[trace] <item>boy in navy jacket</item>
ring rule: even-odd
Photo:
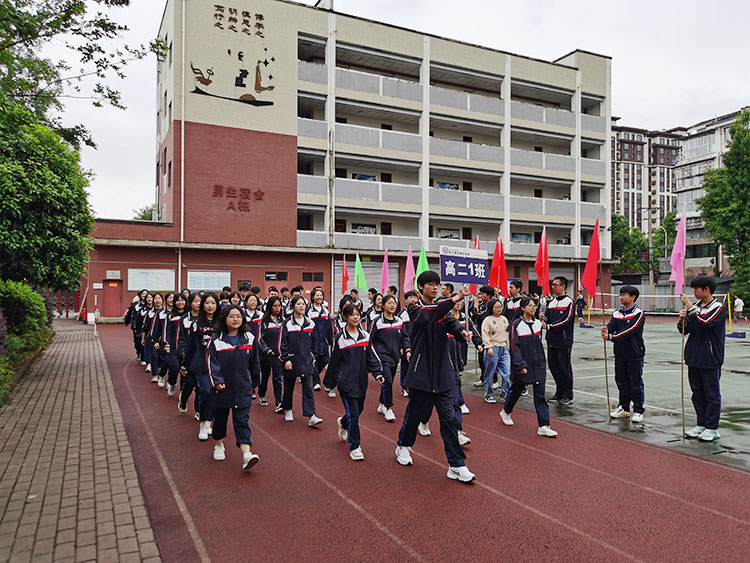
[[[405,411],[404,420],[397,442],[396,455],[399,465],[409,465],[413,463],[409,450],[415,441],[419,423],[428,419],[434,407],[437,411],[440,422],[440,430],[449,464],[448,478],[470,483],[476,476],[465,466],[465,455],[458,441],[458,429],[454,417],[455,374],[456,368],[450,359],[447,333],[449,329],[455,336],[467,339],[471,338],[470,333],[463,331],[457,322],[449,324],[448,314],[456,301],[461,301],[470,294],[466,286],[453,298],[436,302],[440,286],[440,276],[432,271],[425,271],[417,278],[417,286],[423,297],[408,310],[411,321],[411,332],[410,336],[412,355],[404,382],[409,389],[409,402]]]
[[[690,285],[693,289],[694,296],[699,300],[694,306],[685,294],[680,294],[680,300],[687,308],[680,311],[679,331],[689,335],[685,348],[685,361],[688,366],[688,376],[692,394],[692,400],[697,416],[697,426],[685,432],[686,437],[707,441],[717,440],[720,436],[718,430],[721,402],[719,381],[724,358],[726,307],[712,296],[717,286],[714,279],[704,275],[700,275],[693,279]]]
[[[638,289],[632,286],[627,285],[620,288],[619,296],[622,307],[613,312],[612,318],[606,327],[602,327],[601,332],[603,340],[611,340],[614,344],[615,366],[615,379],[619,392],[619,403],[617,408],[609,414],[611,418],[626,418],[630,417],[632,422],[639,423],[643,421],[644,406],[644,388],[642,376],[645,347],[643,339],[643,332],[645,321],[645,314],[635,303],[639,295]],[[630,407],[632,401],[633,407],[633,413],[631,417]]]
[[[566,293],[568,282],[567,278],[560,276],[552,280],[552,290],[553,298],[547,305],[545,312],[538,317],[547,324],[546,338],[548,351],[548,366],[556,385],[556,391],[550,399],[564,405],[573,404],[573,377],[571,359],[574,329],[574,302]]]

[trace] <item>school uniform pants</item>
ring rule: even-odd
[[[165,360],[168,367],[168,377],[167,381],[169,385],[177,385],[180,368],[180,363],[177,357],[176,351],[171,348],[169,353],[165,355]]]
[[[320,375],[326,367],[330,360],[330,356],[327,354],[314,354],[315,362],[315,369],[313,375],[313,385],[321,385],[321,380]]]
[[[457,375],[456,380],[456,386],[454,396],[454,418],[459,431],[463,428],[462,424],[463,416],[462,418],[461,406],[464,402],[463,396],[461,390],[461,377]]]
[[[400,385],[403,390],[405,387],[403,383],[405,377],[408,371],[409,366],[409,362],[406,357],[407,356],[402,354],[400,364]]]
[[[534,404],[537,416],[538,427],[550,425],[549,407],[545,396],[545,382],[535,382],[533,385],[533,394]],[[527,385],[519,382],[512,382],[510,392],[503,409],[506,413],[511,414],[514,407]]]
[[[160,350],[154,349],[153,346],[147,343],[146,345],[150,352],[150,363],[152,370],[152,376],[155,376],[159,374],[159,370],[161,366],[160,359]]]
[[[147,343],[143,346],[143,359],[149,367],[152,363],[152,357],[153,351],[147,341]],[[152,370],[153,372],[153,367]]]
[[[275,403],[276,406],[282,403],[283,376],[284,370],[283,365],[277,357],[266,356],[261,356],[261,380],[258,391],[260,397],[266,397],[268,388],[269,378],[271,379]]]
[[[360,431],[358,421],[360,415],[364,408],[365,397],[348,397],[340,396],[345,410],[345,416],[342,417],[341,423],[342,427],[348,431],[348,439],[349,449],[353,450],[359,447],[361,443],[360,438]]]
[[[313,388],[313,380],[312,376],[301,376],[302,394],[302,399],[303,415],[309,417],[315,414],[315,402]],[[298,376],[292,371],[284,371],[283,386],[282,408],[285,410],[291,410],[293,405],[293,396],[295,384]]]
[[[454,411],[455,393],[455,386],[449,390],[441,393],[436,393],[410,388],[409,401],[404,416],[404,421],[397,440],[398,446],[409,447],[414,445],[416,439],[418,424],[430,418],[433,407],[437,410],[440,423],[440,432],[443,440],[446,457],[451,467],[465,466],[465,455],[458,441],[458,428],[456,424]]]
[[[548,365],[556,385],[556,391],[554,395],[555,399],[573,399],[573,377],[571,361],[571,348],[548,347]]]
[[[697,416],[697,425],[706,427],[708,429],[718,429],[721,406],[720,384],[721,368],[704,368],[688,367],[688,377],[690,386],[692,393],[692,400]]]
[[[387,408],[393,408],[393,383],[395,367],[382,363],[384,382],[381,386],[380,393],[380,403],[384,405]]]
[[[194,373],[188,370],[187,374],[181,377],[180,381],[181,389],[180,388],[179,402],[181,407],[187,408],[187,403],[194,390],[196,391],[194,399],[194,409],[197,414],[199,412],[200,394],[199,390],[197,388],[197,379]]]
[[[140,361],[143,354],[143,347],[141,343],[141,333],[137,332],[138,331],[133,330],[133,338],[135,351],[137,356]]]
[[[251,438],[251,432],[249,424],[249,420],[250,406],[239,408],[232,408],[214,407],[214,420],[212,434],[213,439],[218,441],[224,439],[227,435],[228,418],[231,410],[233,427],[235,435],[236,445],[239,448],[241,444],[252,445]]]
[[[199,399],[198,404],[198,410],[201,422],[206,421],[210,421],[214,419],[213,413],[212,396],[210,384],[210,379],[208,373],[197,374],[197,389]]]
[[[159,375],[161,377],[166,377],[168,373],[169,369],[169,355],[164,351],[163,346],[158,350],[159,360],[159,370],[160,368]]]
[[[634,413],[643,413],[645,396],[642,376],[643,364],[643,359],[639,358],[633,360],[621,361],[616,359],[615,364],[615,381],[617,385],[619,393],[619,405],[628,412],[632,401]]]

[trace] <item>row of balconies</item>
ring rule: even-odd
[[[423,190],[421,186],[335,178],[335,191],[337,200],[355,200],[364,204],[368,202],[377,202],[383,204],[382,211],[408,211],[421,214],[422,196]],[[603,205],[599,203],[583,202],[576,202],[568,200],[511,195],[510,200],[511,219],[516,214],[542,216],[559,223],[574,224],[576,205],[580,205],[580,210],[582,222],[591,223],[597,218],[603,216]],[[461,216],[477,216],[486,217],[489,210],[498,218],[503,216],[505,209],[505,198],[499,193],[428,188],[429,203],[431,207],[446,207],[454,209]],[[299,174],[298,179],[298,195],[307,194],[326,196],[328,188],[328,182],[326,177]]]
[[[403,157],[408,160],[421,161],[422,153],[422,137],[417,134],[346,124],[336,123],[336,143],[409,153]],[[430,137],[430,155],[485,163],[504,164],[504,147]],[[528,168],[560,172],[575,173],[576,158],[571,156],[511,148],[511,165]],[[298,137],[303,138],[312,138],[325,140],[327,135],[327,125],[324,121],[302,118],[298,118]],[[601,160],[581,158],[581,174],[604,177],[606,173],[606,162]]]
[[[423,102],[423,87],[420,83],[352,70],[336,68],[336,85],[338,89],[385,97],[410,102]],[[435,106],[505,118],[504,100],[499,97],[493,97],[452,89],[435,86],[430,86],[430,105]],[[576,114],[569,111],[516,101],[511,101],[511,117],[526,121],[571,129],[576,128]],[[327,66],[298,60],[298,80],[323,85],[327,84]],[[581,113],[581,130],[601,136],[606,133],[607,118]]]
[[[418,237],[370,234],[346,233],[334,233],[334,246],[338,249],[342,249],[382,251],[386,249],[393,251],[406,251],[410,248],[414,251],[421,249],[422,239]],[[309,231],[297,230],[297,246],[305,248],[325,248],[328,243],[328,234],[323,231]],[[539,247],[538,243],[504,243],[504,251],[507,257],[535,257]],[[439,252],[440,246],[447,246],[463,248],[473,248],[474,240],[428,238],[427,252]],[[576,258],[576,248],[571,245],[548,244],[550,258]],[[480,241],[480,247],[486,250],[490,256],[494,250],[495,240],[490,241]],[[587,255],[588,246],[580,246],[581,252],[579,257]]]

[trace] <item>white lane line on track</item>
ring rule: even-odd
[[[580,529],[566,523],[553,516],[531,506],[518,499],[513,497],[479,481],[475,481],[473,484],[480,487],[489,492],[515,504],[535,515],[550,521],[575,534],[587,539],[600,546],[613,552],[622,557],[632,561],[643,561],[636,557],[625,552],[615,546],[608,543]],[[441,468],[445,468],[447,462],[441,462],[423,454],[416,452],[411,452],[415,455]],[[368,426],[360,424],[360,429],[365,430],[385,440],[390,441],[390,439]],[[329,407],[317,404],[336,415],[341,413]]]
[[[254,430],[263,434],[267,439],[278,447],[293,460],[315,477],[353,508],[365,517],[376,527],[410,555],[414,559],[418,561],[426,561],[420,554],[413,549],[402,539],[382,523],[362,506],[348,496],[339,488],[314,469],[307,463],[292,452],[265,430],[254,423]]]
[[[202,541],[196,526],[190,515],[189,511],[183,498],[180,494],[173,477],[162,454],[157,446],[156,440],[134,395],[130,383],[130,379],[127,375],[127,369],[134,360],[132,359],[124,366],[122,374],[126,387],[140,419],[145,432],[150,442],[180,512],[201,562],[208,563],[211,561],[206,548]]]

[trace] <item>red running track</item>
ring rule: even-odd
[[[271,561],[344,559],[366,561],[483,561],[504,559],[511,561],[675,561],[696,560],[749,561],[750,557],[750,473],[555,419],[551,425],[561,433],[557,439],[537,437],[535,414],[522,408],[514,411],[515,427],[504,427],[498,417],[500,405],[490,406],[474,396],[466,396],[472,414],[464,416],[464,427],[474,442],[466,448],[468,465],[478,480],[468,485],[446,479],[447,465],[434,416],[432,437],[416,439],[413,467],[401,467],[395,462],[394,447],[407,399],[397,398],[397,423],[387,423],[376,411],[375,385],[360,421],[365,462],[350,461],[347,446],[337,441],[335,419],[343,414],[341,401],[316,392],[317,412],[326,422],[310,429],[301,414],[299,392],[295,398],[295,422],[288,423],[270,407],[252,406],[250,422],[259,463],[249,474],[240,471],[241,455],[228,434],[226,462],[212,460],[213,442],[199,443],[192,408],[184,416],[177,411],[176,400],[157,387],[134,359],[131,332],[122,326],[100,326],[99,333],[118,398],[159,549],[164,561]]]

